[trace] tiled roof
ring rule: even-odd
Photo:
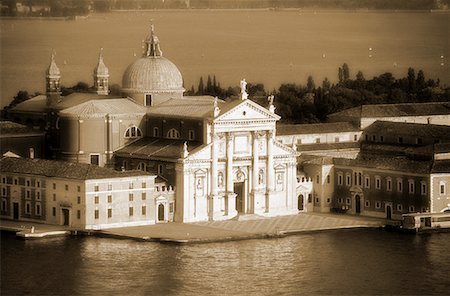
[[[338,117],[342,116],[355,117],[388,117],[411,116],[443,115],[450,114],[450,102],[433,102],[429,103],[414,103],[392,104],[364,105],[358,107],[352,108],[328,115],[330,117]]]
[[[82,117],[102,117],[108,114],[120,115],[121,114],[145,114],[146,108],[135,103],[128,99],[120,98],[112,99],[91,100],[69,108],[65,109],[60,112],[61,115],[74,115]]]
[[[402,172],[425,174],[429,173],[431,171],[432,163],[431,161],[422,161],[412,160],[406,157],[392,156],[393,157],[373,155],[371,156],[365,155],[367,156],[361,156],[355,159],[339,158],[334,158],[334,164],[336,165],[356,167],[369,168],[387,170]]]
[[[450,160],[437,160],[435,161],[434,161],[431,172],[434,173],[449,173],[450,175]]]
[[[385,136],[389,135],[400,136],[409,136],[425,138],[433,138],[443,140],[450,139],[450,126],[429,124],[410,123],[400,122],[376,121],[364,130],[364,133],[371,134],[382,134]]]
[[[128,177],[148,175],[148,173],[140,171],[116,171],[112,169],[101,167],[94,165],[50,160],[22,158],[6,157],[0,158],[0,171],[3,172],[22,174],[40,175],[48,177],[54,177],[71,179],[84,180]]]
[[[97,100],[112,99],[116,97],[112,96],[98,95],[97,93],[74,93],[61,98],[61,100],[53,107],[58,110],[63,110],[83,103],[92,100]],[[44,112],[48,108],[47,103],[47,99],[46,95],[38,95],[19,104],[12,109],[12,111],[39,112]]]
[[[152,115],[172,117],[199,118],[203,118],[211,116],[213,115],[214,98],[210,96],[204,96],[202,97],[184,97],[181,99],[177,99],[173,98],[166,101],[158,105],[148,108],[147,114]],[[219,108],[226,103],[219,99]]]
[[[345,132],[357,132],[361,130],[354,125],[348,122],[337,122],[335,123],[329,123],[307,124],[292,124],[288,125],[284,124],[277,124],[277,135],[291,135],[314,134],[334,133]]]
[[[116,155],[124,157],[140,158],[145,159],[156,159],[174,161],[181,157],[181,152],[183,148],[184,140],[174,139],[150,138],[144,138],[129,145],[115,152]],[[201,143],[193,142],[187,142],[189,152],[201,145]]]
[[[25,125],[20,124],[9,121],[0,121],[0,137],[2,137],[14,134],[44,134],[44,132],[37,130],[34,129]]]
[[[310,151],[332,150],[347,149],[359,149],[359,142],[342,142],[338,143],[327,143],[311,144],[307,144],[297,145],[297,151],[301,152]]]

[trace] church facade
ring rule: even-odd
[[[171,210],[163,209],[164,213],[172,213],[174,221],[187,222],[230,219],[238,215],[251,214],[270,216],[298,213],[298,201],[296,195],[296,150],[276,141],[276,122],[281,118],[274,113],[273,96],[265,107],[248,99],[245,79],[241,81],[241,98],[226,102],[210,96],[183,96],[184,89],[182,75],[175,65],[163,56],[159,41],[152,27],[150,34],[146,40],[143,56],[134,62],[125,70],[122,81],[123,96],[109,96],[109,71],[104,62],[102,51],[94,71],[94,93],[75,93],[61,97],[61,75],[53,54],[46,75],[48,93],[27,100],[11,110],[10,115],[16,121],[43,128],[47,131],[48,158],[113,167],[118,170],[141,170],[158,176],[165,184],[160,186],[172,190],[176,194],[162,195],[158,202],[164,206],[171,205]],[[163,221],[171,220],[163,217]]]

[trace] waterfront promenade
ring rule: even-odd
[[[269,218],[265,218],[256,216],[242,216],[238,219],[223,221],[200,222],[196,223],[165,223],[152,225],[121,228],[115,228],[98,231],[93,231],[90,233],[101,236],[146,241],[153,241],[179,243],[201,243],[261,238],[280,237],[288,235],[329,230],[360,228],[376,228],[384,226],[387,222],[383,219],[345,215],[334,214],[302,213],[302,214]],[[67,227],[16,221],[1,220],[1,228],[5,230],[9,227],[10,229],[14,229],[22,228],[21,232],[29,232],[32,225],[35,227],[35,233],[42,233],[56,231],[76,230]]]

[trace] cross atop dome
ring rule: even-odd
[[[145,40],[146,45],[146,49],[144,53],[144,57],[160,57],[162,56],[162,52],[160,48],[160,43],[158,37],[155,35],[154,30],[154,26],[152,23],[149,37]]]

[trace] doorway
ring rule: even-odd
[[[234,183],[234,192],[236,195],[236,211],[239,213],[243,213],[245,212],[245,208],[244,195],[245,194],[244,189],[244,182],[237,182],[239,183]]]
[[[65,226],[69,226],[70,222],[70,210],[68,209],[63,208],[62,210],[61,208],[62,213],[63,225]]]
[[[19,203],[15,202],[13,204],[13,218],[14,220],[18,220],[19,218]]]
[[[356,195],[355,198],[355,212],[356,214],[360,214],[361,212],[361,199],[359,195]]]
[[[304,197],[303,195],[299,195],[298,198],[298,210],[301,211],[304,209]]]
[[[158,206],[158,222],[164,222],[165,220],[165,209],[164,204],[160,203]]]
[[[387,205],[386,208],[386,218],[389,220],[393,219],[392,218],[392,209],[390,205]]]

